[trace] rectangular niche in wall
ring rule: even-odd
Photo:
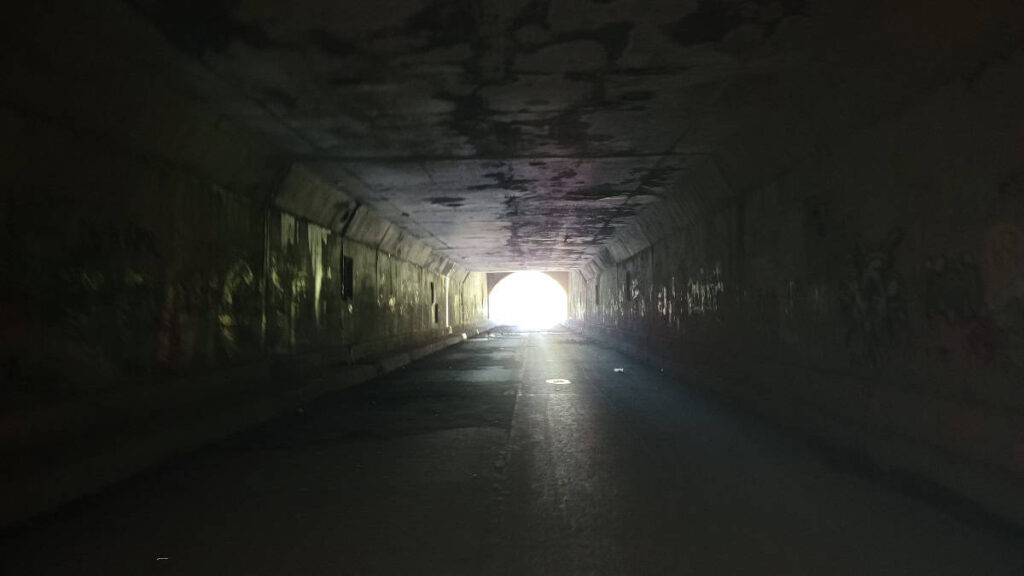
[[[353,269],[353,259],[342,255],[341,262],[341,286],[342,298],[346,300],[351,300],[354,294]]]
[[[439,323],[439,306],[436,301],[436,294],[434,281],[429,283],[430,293],[430,298],[431,308],[433,319],[433,323]]]

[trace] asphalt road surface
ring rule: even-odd
[[[570,333],[496,333],[470,340],[375,381],[330,394],[290,416],[203,449],[6,534],[0,540],[0,575],[117,575],[121,574],[248,575],[437,574],[450,575],[689,574],[1024,575],[1024,543],[1019,535],[951,513],[929,502],[838,466],[814,447],[692,391],[686,384]]]

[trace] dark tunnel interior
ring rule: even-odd
[[[496,0],[39,0],[5,9],[0,55],[0,183],[0,574],[1024,574],[1024,4],[1018,0]],[[530,272],[562,299],[553,305],[509,281]],[[523,312],[505,313],[506,292]]]

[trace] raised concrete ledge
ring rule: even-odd
[[[1024,534],[1024,482],[1006,471],[985,463],[968,459],[922,440],[883,426],[874,426],[864,421],[854,421],[839,411],[826,412],[813,400],[782,392],[777,388],[761,389],[717,372],[714,366],[702,366],[653,353],[643,346],[644,338],[629,338],[617,329],[589,325],[571,318],[565,325],[585,338],[654,366],[746,412],[765,419],[767,423],[809,440],[829,457],[839,456],[845,462],[856,462],[863,474],[913,497],[925,500],[958,516],[979,521],[1016,534]],[[820,375],[825,379],[835,375]]]
[[[401,353],[381,360],[377,365],[378,369],[382,373],[390,372],[407,365],[413,360],[408,353]]]
[[[385,357],[375,362],[353,365],[304,363],[293,379],[280,372],[272,378],[273,361],[268,360],[179,382],[169,382],[139,387],[101,400],[57,407],[53,415],[41,409],[30,415],[10,414],[0,417],[0,495],[0,528],[9,528],[158,465],[163,461],[284,415],[324,394],[364,383],[455,344],[492,329],[490,322],[459,328],[457,335],[446,335],[427,344]],[[37,463],[33,470],[15,476],[29,461]],[[319,355],[320,362],[332,357]]]
[[[460,343],[473,336],[488,332],[494,328],[493,323],[487,322],[479,325],[463,327],[458,330],[456,335],[449,336],[411,350],[393,355],[383,359],[376,364],[382,373],[389,372],[407,365],[414,361],[435,353],[452,345]]]
[[[412,361],[414,361],[439,351],[449,346],[462,342],[465,338],[461,336],[450,336],[444,339],[434,343],[426,345],[409,352],[408,355]],[[476,330],[470,329],[477,335],[482,330]]]

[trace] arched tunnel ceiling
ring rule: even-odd
[[[916,2],[779,0],[380,0],[373,2],[326,0],[137,0],[133,3],[177,46],[260,105],[261,114],[236,114],[236,120],[286,133],[287,154],[463,266],[477,270],[575,269],[611,252],[613,258],[645,242],[645,217],[664,227],[667,214],[684,223],[723,196],[765,181],[841,134],[897,110],[950,74],[969,68],[1011,40],[1015,31],[996,15],[1015,9],[1013,1],[989,0],[998,10],[957,9]]]

